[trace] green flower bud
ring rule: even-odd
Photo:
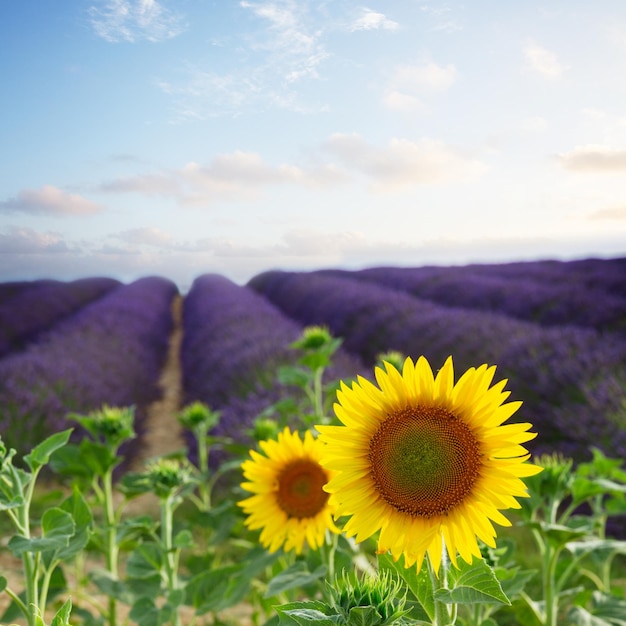
[[[108,444],[119,445],[126,440],[134,438],[136,435],[133,428],[134,416],[134,407],[112,407],[105,404],[100,410],[95,410],[85,415],[70,414],[69,417],[80,423],[94,438],[98,440],[102,439]]]
[[[391,365],[395,367],[399,372],[402,372],[403,366],[406,356],[400,352],[395,350],[391,350],[386,352],[379,354],[377,358],[378,365],[382,367],[383,362],[387,362]]]
[[[275,420],[268,418],[257,418],[254,423],[253,436],[256,441],[272,440],[276,439],[280,430],[279,424]]]
[[[208,431],[218,424],[220,416],[220,412],[211,410],[207,405],[201,402],[193,402],[182,409],[178,416],[179,423],[184,427],[190,430],[194,430],[202,425],[208,433]]]
[[[148,466],[147,475],[153,490],[156,495],[161,498],[165,498],[170,496],[181,487],[188,483],[191,475],[188,467],[184,466],[178,459],[162,458],[152,463]]]
[[[332,343],[333,342],[333,338],[326,326],[309,326],[304,329],[300,339],[297,340],[291,344],[292,347],[304,350],[318,350]]]
[[[361,616],[365,610],[369,610],[367,617],[367,623],[386,626],[399,621],[407,613],[404,609],[407,594],[403,590],[403,585],[389,571],[385,570],[376,574],[367,574],[359,578],[354,575],[349,575],[343,572],[341,577],[336,577],[334,583],[330,588],[330,603],[337,612],[342,615],[346,623],[352,623],[351,614],[358,612]]]

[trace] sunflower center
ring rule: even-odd
[[[372,478],[382,498],[390,505],[399,511],[417,517],[428,517],[445,514],[469,495],[478,476],[482,464],[478,442],[467,425],[442,407],[410,407],[393,414],[383,422],[370,441],[369,456]]]
[[[289,517],[302,518],[313,517],[323,510],[329,496],[322,488],[328,481],[327,475],[321,466],[312,460],[304,459],[298,459],[286,465],[278,477],[278,485],[277,500],[280,507]]]

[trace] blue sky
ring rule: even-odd
[[[362,3],[349,0],[65,0],[61,2],[6,0],[0,9],[1,80],[0,280],[108,275],[127,281],[148,274],[169,276],[185,290],[196,275],[216,271],[240,283],[263,270],[468,263],[551,258],[626,256],[626,4],[621,0],[536,2],[391,0]]]

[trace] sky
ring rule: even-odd
[[[309,270],[333,267],[352,269],[384,265],[451,265],[543,259],[611,258],[626,255],[626,8],[624,0],[499,1],[354,0],[4,0],[0,6],[0,281],[111,276],[127,282],[149,274],[169,277],[185,291],[201,273],[219,273],[241,284],[268,269]]]

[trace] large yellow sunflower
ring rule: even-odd
[[[521,508],[516,499],[529,495],[521,478],[537,474],[542,468],[526,462],[530,455],[521,444],[534,438],[530,423],[502,424],[520,407],[521,402],[504,403],[510,393],[503,391],[506,379],[491,386],[496,368],[485,365],[469,369],[455,384],[452,358],[448,358],[435,378],[427,359],[420,357],[415,363],[408,357],[400,371],[388,363],[375,369],[376,385],[361,377],[349,387],[342,383],[334,410],[343,426],[319,426],[319,439],[326,444],[321,462],[328,470],[336,472],[326,487],[336,516],[351,516],[343,530],[360,542],[379,531],[378,552],[390,551],[395,560],[404,555],[406,567],[416,564],[419,570],[427,551],[435,572],[439,570],[444,544],[453,564],[457,567],[457,551],[467,563],[482,556],[476,538],[495,548],[493,522],[506,526],[511,525],[498,509]]]
[[[249,481],[241,484],[242,488],[255,494],[238,503],[248,516],[245,523],[251,530],[261,529],[260,541],[271,553],[283,546],[285,551],[294,550],[300,555],[305,541],[315,550],[323,544],[326,530],[338,533],[339,529],[334,524],[328,494],[322,489],[333,473],[322,467],[319,462],[323,445],[307,431],[302,440],[298,433],[285,428],[276,439],[263,441],[259,444],[265,455],[250,450],[251,459],[242,463],[244,477]]]

